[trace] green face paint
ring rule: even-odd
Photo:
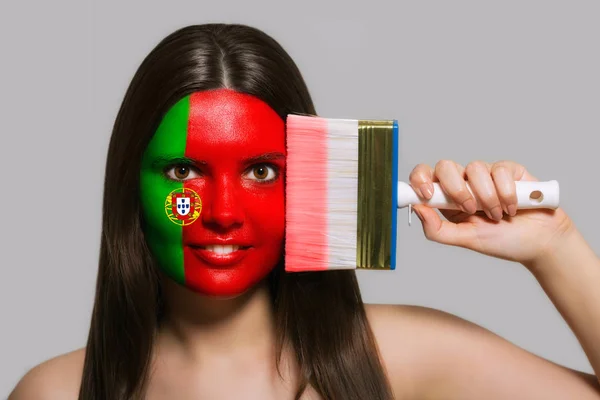
[[[141,188],[141,202],[146,224],[145,231],[147,241],[163,271],[178,283],[185,284],[183,246],[182,241],[183,227],[173,223],[166,215],[164,202],[171,192],[177,189],[183,190],[183,183],[169,179],[163,172],[173,160],[184,158],[185,152],[190,104],[190,97],[187,96],[175,104],[164,117],[143,156],[140,180]]]

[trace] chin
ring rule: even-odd
[[[224,300],[236,298],[254,290],[255,288],[259,287],[270,274],[276,266],[279,258],[272,256],[268,258],[256,259],[248,258],[230,268],[220,268],[209,265],[196,258],[189,258],[186,267],[186,277],[185,286],[189,289],[201,295]]]
[[[266,276],[256,280],[247,281],[231,279],[227,281],[223,280],[216,280],[208,279],[201,282],[189,282],[183,285],[188,289],[203,296],[218,300],[231,300],[248,294],[260,286],[264,281]]]

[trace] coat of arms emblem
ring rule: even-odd
[[[183,226],[193,223],[200,215],[202,204],[200,197],[195,191],[189,188],[180,188],[172,191],[167,197],[165,201],[165,210],[167,215],[172,222],[178,225]]]

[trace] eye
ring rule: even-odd
[[[170,179],[175,180],[181,181],[186,180],[197,178],[198,176],[197,172],[193,170],[193,168],[189,166],[185,165],[176,165],[166,169],[166,174]]]
[[[261,183],[270,182],[276,179],[279,175],[277,167],[264,164],[260,164],[252,167],[246,176],[249,178],[261,182]]]

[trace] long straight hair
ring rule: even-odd
[[[161,287],[154,260],[145,241],[139,194],[139,175],[143,153],[165,112],[181,98],[195,91],[225,88],[252,95],[264,101],[284,119],[290,113],[317,114],[302,75],[293,60],[275,40],[258,29],[239,24],[206,24],[184,27],[167,36],[147,55],[131,81],[115,121],[109,146],[105,173],[101,243],[95,300],[87,345],[79,399],[104,399],[119,400],[144,398],[147,386],[155,337],[162,316]],[[287,274],[279,264],[268,277],[276,323],[278,369],[283,345],[290,344],[301,372],[296,399],[310,386],[326,399],[388,400],[393,397],[365,311],[354,271],[311,272]]]

